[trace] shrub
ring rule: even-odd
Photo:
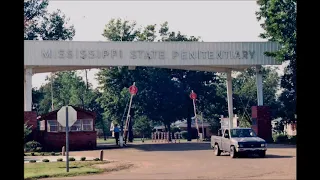
[[[49,159],[43,159],[42,162],[50,162]]]
[[[288,140],[290,144],[296,144],[296,136],[288,136]]]
[[[43,152],[39,155],[44,156],[45,156],[45,152],[44,154]]]
[[[183,139],[187,139],[188,137],[188,132],[186,131],[181,131],[181,135]]]
[[[96,158],[92,160],[96,161],[99,161],[101,159],[98,158]]]
[[[35,152],[41,152],[42,148],[43,147],[36,147]]]
[[[80,157],[82,158],[79,160],[84,161],[86,160],[86,157]]]
[[[28,152],[34,152],[41,151],[42,148],[40,143],[35,141],[30,141],[26,143],[25,146],[25,150]]]
[[[273,141],[276,143],[287,143],[288,141],[288,136],[283,134],[277,134],[273,135]]]
[[[57,160],[58,162],[62,162],[64,160],[62,158],[58,158]]]
[[[75,158],[74,157],[70,157],[69,160],[70,161],[75,161]]]
[[[36,163],[36,160],[30,160],[29,163]]]
[[[55,156],[55,152],[51,152],[51,156]]]
[[[32,151],[31,156],[35,156],[35,153],[33,152]]]

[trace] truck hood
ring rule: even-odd
[[[231,139],[237,142],[261,142],[261,143],[265,142],[265,140],[261,138],[257,137],[245,137],[241,138],[233,138]]]

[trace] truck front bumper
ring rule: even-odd
[[[267,149],[267,148],[260,147],[262,148],[239,148],[235,149],[238,151],[236,152],[243,153],[258,153],[264,151],[268,150]]]

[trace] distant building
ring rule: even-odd
[[[61,126],[57,120],[57,114],[58,110],[39,116],[34,120],[27,122],[32,124],[33,132],[34,134],[33,139],[38,142],[42,145],[44,150],[48,151],[52,151],[57,150],[61,151],[62,147],[65,146],[66,138],[65,128]],[[84,109],[76,107],[72,107],[77,111],[77,116],[78,120],[70,127],[69,138],[69,150],[85,150],[92,149],[96,148],[96,144],[97,134],[95,130],[95,124],[96,114],[93,112],[84,110]],[[25,122],[26,121],[31,118],[25,118]],[[35,125],[35,121],[38,123]]]
[[[202,137],[206,138],[211,137],[212,134],[210,130],[210,124],[206,122],[203,122],[203,125],[202,122],[198,120],[198,123],[199,133],[203,134],[202,130],[202,126],[204,131],[204,136]],[[177,127],[182,131],[187,131],[187,120],[182,120],[184,121],[177,121],[174,123],[176,127]],[[194,119],[192,119],[191,122],[191,127],[193,132],[196,132],[196,124]]]
[[[171,124],[171,127],[176,127],[180,129],[180,131],[187,131],[187,120],[179,120]],[[210,137],[212,134],[210,130],[210,124],[206,122],[203,122],[204,135],[205,139],[206,137]],[[195,122],[193,118],[191,121],[191,128],[192,134],[195,134],[194,137],[196,137],[196,123]],[[160,131],[164,132],[165,130],[165,126],[161,125],[159,126],[155,126],[153,129],[156,131]],[[200,133],[202,133],[202,125],[201,121],[198,121],[199,134]]]
[[[296,125],[296,121],[292,121],[288,122],[284,121],[282,118],[278,118],[271,121],[273,131],[277,131],[275,129],[279,128],[278,127],[278,126],[282,126],[281,128],[281,132],[282,131],[286,134],[290,136],[296,136],[297,134]]]

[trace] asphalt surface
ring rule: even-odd
[[[118,161],[124,163],[128,162],[134,164],[132,168],[124,170],[99,174],[95,175],[60,178],[61,179],[149,179],[284,179],[296,179],[296,147],[291,145],[276,145],[272,144],[268,145],[268,150],[265,158],[248,157],[232,159],[227,153],[219,157],[215,156],[211,148],[209,143],[202,143],[192,142],[190,143],[182,143],[178,144],[170,143],[142,144],[144,143],[133,144],[128,147],[120,149],[112,149],[104,150],[104,157],[108,160]],[[70,152],[70,155],[79,157],[83,156],[90,157],[99,157],[100,149],[93,151],[86,151]]]

